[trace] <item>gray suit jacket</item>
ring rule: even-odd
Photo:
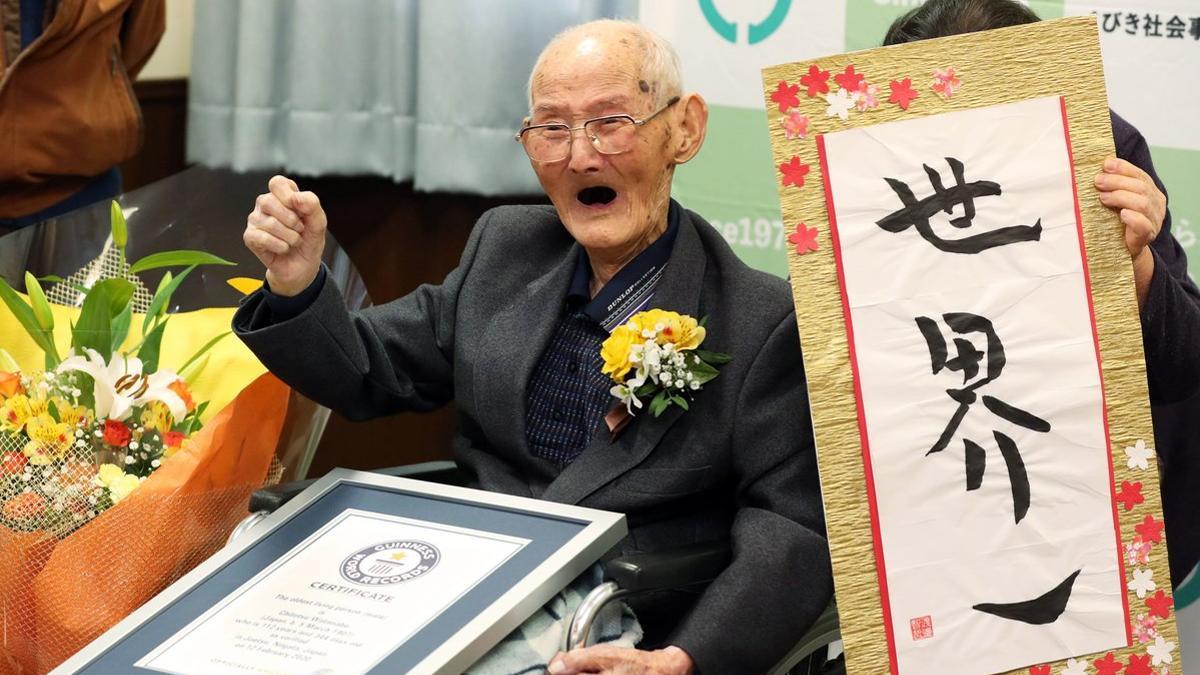
[[[603,429],[574,462],[562,469],[531,454],[525,436],[527,383],[556,326],[579,249],[550,207],[513,206],[490,210],[475,226],[460,263],[440,285],[425,285],[399,300],[351,314],[330,281],[301,315],[276,323],[260,292],[248,298],[234,318],[234,330],[271,370],[302,393],[351,418],[367,418],[404,410],[427,410],[454,400],[459,415],[454,458],[485,489],[626,513],[631,529],[621,551],[659,551],[702,541],[731,539],[733,562],[676,621],[668,641],[685,649],[706,675],[762,672],[781,658],[830,601],[832,582],[797,328],[788,287],[782,280],[746,267],[711,226],[691,211],[684,211],[674,249],[651,304],[708,320],[704,348],[733,355],[718,377],[697,393],[688,413],[674,406],[657,419],[643,411],[613,442]]]

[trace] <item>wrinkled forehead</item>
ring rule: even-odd
[[[591,35],[551,45],[542,56],[531,78],[531,103],[535,112],[540,108],[569,106],[576,107],[588,105],[602,99],[618,104],[632,105],[640,101],[649,90],[649,86],[642,80],[642,68],[645,58],[645,51],[636,37],[629,35],[608,34],[604,35]]]

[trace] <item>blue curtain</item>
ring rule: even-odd
[[[195,29],[188,118],[188,160],[241,171],[282,169],[296,175],[372,174],[413,181],[417,189],[497,195],[537,193],[539,189],[524,153],[511,137],[528,111],[525,83],[539,52],[556,33],[570,25],[602,17],[636,16],[637,0],[207,0],[195,3]]]

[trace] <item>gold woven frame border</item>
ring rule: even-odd
[[[1095,17],[1074,17],[1024,26],[887,47],[770,67],[763,70],[767,115],[776,167],[797,158],[810,167],[802,186],[782,185],[782,171],[776,171],[785,230],[792,231],[799,222],[817,230],[818,250],[801,255],[789,249],[789,264],[810,396],[842,634],[850,673],[884,673],[889,671],[888,647],[882,616],[847,339],[815,137],[821,133],[1047,96],[1065,96],[1103,370],[1115,484],[1141,482],[1144,503],[1119,511],[1122,549],[1141,535],[1134,529],[1148,517],[1163,521],[1155,459],[1146,470],[1129,467],[1124,449],[1141,440],[1153,444],[1139,317],[1130,264],[1118,218],[1099,202],[1093,179],[1114,149]],[[836,91],[835,76],[851,65],[878,89],[879,108],[862,112],[852,110],[848,122],[826,115],[826,103],[821,96],[808,97],[801,79],[813,64],[829,73],[829,91]],[[779,103],[771,99],[781,82],[799,86],[797,110],[810,119],[806,136],[788,140]],[[1158,588],[1170,594],[1165,537],[1150,545],[1149,563],[1126,564],[1127,583],[1135,569],[1151,568]],[[1088,673],[1099,672],[1093,661],[1107,659],[1125,664],[1147,657],[1147,645],[1135,638],[1133,647],[1081,658]],[[934,69],[954,68],[962,87],[947,99],[931,90]],[[906,111],[888,101],[890,81],[909,78],[918,95]],[[1173,607],[1168,618],[1157,620],[1157,634],[1174,643],[1170,672],[1181,672]],[[1131,622],[1149,611],[1144,599],[1131,590],[1128,594]],[[1053,675],[1060,673],[1065,662],[1051,665]]]

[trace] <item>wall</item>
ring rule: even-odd
[[[191,70],[194,0],[166,0],[167,16],[166,31],[154,54],[139,76],[142,81],[187,78]]]

